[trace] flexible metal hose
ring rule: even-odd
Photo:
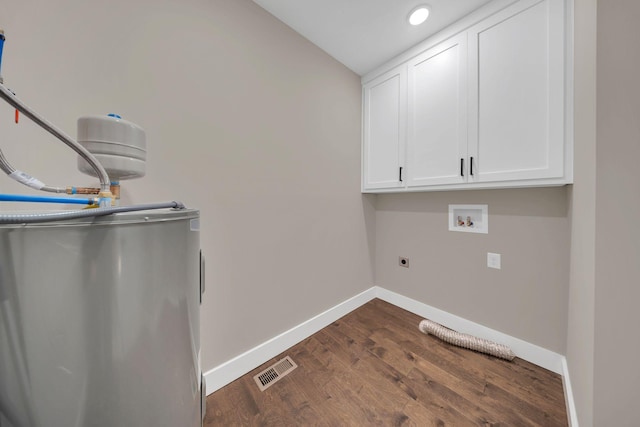
[[[16,170],[8,161],[0,148],[0,169],[10,176],[16,172]],[[38,186],[37,189],[43,191],[47,192],[60,193],[65,193],[67,188],[57,187],[53,187],[44,185],[42,186]],[[22,181],[18,181],[25,185],[30,186],[26,183]]]
[[[75,211],[71,211],[48,213],[9,214],[0,214],[0,224],[28,224],[68,220],[103,216],[118,213],[171,208],[180,209],[186,208],[181,202],[173,201],[172,202],[147,204],[133,206],[111,207],[105,207]]]
[[[89,151],[69,136],[32,110],[20,100],[10,91],[0,83],[0,97],[12,106],[21,112],[30,119],[44,129],[66,144],[85,160],[94,170],[100,181],[101,191],[106,192],[110,192],[110,181],[107,173],[103,167]]]
[[[504,345],[470,335],[461,333],[447,328],[435,322],[425,319],[419,323],[419,330],[424,333],[433,335],[444,341],[455,345],[461,347],[488,354],[511,361],[516,357],[512,350],[508,347]]]
[[[8,175],[9,175],[15,171],[15,168],[12,167],[7,160],[4,155],[2,151],[0,149],[0,169],[1,169]]]

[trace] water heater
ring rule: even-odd
[[[205,394],[200,365],[199,309],[201,298],[201,263],[199,247],[199,212],[194,210],[183,209],[121,213],[97,218],[34,224],[0,225],[0,427],[103,427],[130,426],[201,427]]]
[[[81,117],[78,121],[78,142],[29,107],[4,85],[0,76],[0,98],[16,109],[16,124],[20,113],[79,154],[78,168],[99,179],[97,187],[59,186],[48,185],[27,173],[16,169],[0,151],[0,171],[32,190],[67,195],[63,198],[15,194],[0,194],[2,202],[85,204],[89,209],[52,211],[0,212],[0,427],[159,427],[202,427],[206,389],[200,366],[200,330],[199,313],[204,281],[203,262],[199,247],[199,212],[175,201],[118,207],[119,180],[145,176],[146,136],[142,128],[115,115]],[[0,28],[0,61],[5,37]]]

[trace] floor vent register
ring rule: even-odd
[[[253,377],[260,390],[263,391],[275,383],[295,369],[297,366],[289,356],[287,356]]]

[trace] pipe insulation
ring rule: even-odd
[[[419,325],[419,330],[426,334],[430,334],[448,343],[464,348],[487,354],[510,361],[517,357],[508,346],[500,344],[484,339],[452,330],[428,319],[423,319]]]

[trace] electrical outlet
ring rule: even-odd
[[[406,268],[409,268],[409,258],[405,257],[399,257],[399,266]]]
[[[487,265],[489,268],[500,269],[501,269],[501,256],[500,254],[492,253],[487,253]]]

